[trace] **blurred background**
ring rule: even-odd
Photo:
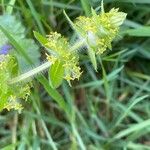
[[[31,91],[31,95],[27,101],[22,103],[24,107],[21,113],[14,111],[9,111],[5,110],[0,113],[0,150],[78,150],[150,150],[150,0],[104,0],[104,7],[106,12],[114,7],[128,14],[127,18],[121,28],[118,37],[112,42],[112,51],[109,50],[101,56],[97,58],[99,71],[95,72],[87,55],[83,49],[80,54],[80,64],[83,71],[81,78],[73,82],[71,87],[64,81],[61,87],[56,90],[51,89],[47,79],[43,80],[34,79]],[[56,31],[67,37],[71,41],[75,39],[75,34],[64,15],[63,12],[64,9],[72,21],[79,16],[90,16],[91,10],[91,6],[99,12],[100,8],[101,0],[0,0],[0,24],[4,26],[10,34],[18,40],[18,42],[28,55],[35,63],[34,65],[37,66],[46,60],[45,50],[37,41],[33,35],[33,31],[37,31],[45,36],[52,31]],[[22,56],[18,56],[22,73],[27,71],[32,68]],[[6,40],[4,34],[0,33],[0,47]],[[43,71],[43,75],[47,78],[47,73]],[[100,62],[102,59],[102,65]]]

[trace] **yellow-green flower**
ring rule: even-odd
[[[9,84],[9,81],[18,74],[18,67],[16,61],[16,60],[13,56],[7,55],[0,55],[0,112],[2,109],[6,109],[11,110],[9,109],[21,110],[22,108],[22,106],[19,101],[21,99],[25,99],[25,101],[30,93],[30,88],[28,84],[23,83]]]
[[[126,14],[118,11],[120,9],[114,9],[114,8],[110,10],[110,11],[106,13],[102,11],[98,16],[94,10],[92,10],[92,15],[91,17],[87,17],[81,16],[76,19],[75,24],[77,30],[80,36],[84,39],[86,39],[88,45],[98,54],[100,54],[104,52],[107,48],[111,49],[111,43],[113,40],[117,35],[118,34],[120,25],[122,24],[126,17]]]
[[[71,81],[69,80],[79,79],[79,78],[81,74],[81,68],[80,70],[78,59],[79,61],[78,55],[76,51],[71,51],[71,47],[67,39],[60,34],[56,32],[51,32],[47,37],[48,42],[46,44],[46,48],[47,46],[50,50],[50,55],[47,56],[47,58],[53,65],[57,59],[58,60],[62,62],[65,71],[64,72],[64,78],[69,82]]]

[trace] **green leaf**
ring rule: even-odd
[[[47,38],[46,38],[39,33],[35,31],[33,31],[35,37],[45,48],[46,46],[46,45],[48,42]]]
[[[93,66],[96,71],[97,71],[97,63],[95,53],[93,50],[93,48],[92,50],[89,46],[88,49],[88,53]]]
[[[38,81],[43,85],[45,89],[52,98],[56,101],[60,108],[61,108],[65,111],[67,111],[68,110],[67,105],[65,102],[64,98],[58,93],[58,91],[52,88],[51,87],[48,82],[46,78],[42,75],[41,75],[37,77]]]
[[[74,24],[64,10],[63,12],[67,20],[71,26],[73,30],[74,30],[79,34],[80,33],[78,29],[75,24]]]
[[[49,71],[49,77],[50,85],[54,88],[55,88],[59,87],[63,80],[64,73],[64,69],[63,64],[60,60],[58,60],[53,64],[52,65]]]
[[[7,68],[9,71],[11,76],[14,77],[18,75],[19,68],[18,61],[16,57],[12,57],[14,58],[10,61],[9,60],[9,64]]]
[[[14,16],[10,15],[6,14],[8,15],[0,15],[0,25],[4,27],[6,27],[4,28],[8,30],[6,31],[13,35],[14,39],[15,38],[21,39],[24,38],[25,34],[24,35],[25,29],[22,25],[18,20],[16,20]],[[2,31],[0,29],[0,42],[1,40],[0,45],[1,46],[7,43],[8,41],[8,39]]]
[[[42,35],[39,33],[35,31],[34,30],[34,35],[35,37],[43,47],[47,48],[46,49],[49,53],[54,52],[54,51],[49,48],[47,44],[49,42],[47,38],[46,38]]]
[[[29,63],[33,64],[33,62],[32,61],[26,53],[24,48],[19,44],[21,43],[17,43],[19,42],[13,37],[14,36],[10,34],[7,30],[7,29],[0,25],[0,28],[1,30],[9,40],[12,45],[14,46],[17,51],[21,53],[22,57],[23,55]]]
[[[20,44],[21,48],[22,46],[23,48],[32,62],[34,62],[34,65],[37,66],[40,64],[40,54],[39,47],[35,44],[34,40],[30,39],[29,39],[23,38],[25,39],[18,40],[16,41]],[[17,57],[19,65],[19,67],[22,73],[23,72],[25,71],[23,70],[27,70],[32,69],[32,67],[25,58],[26,57],[21,57],[23,56],[19,55],[19,53],[15,53],[15,54]]]
[[[6,10],[7,14],[12,14],[15,4],[16,0],[10,0],[8,6],[7,5]]]
[[[45,34],[44,27],[43,26],[40,18],[39,15],[34,7],[34,6],[31,0],[26,0],[27,3],[30,9],[32,15],[38,27],[38,28],[42,34]]]
[[[0,149],[3,150],[10,150],[15,149],[18,143],[13,143],[15,144],[10,144]]]
[[[68,22],[71,26],[74,31],[76,31],[76,32],[80,37],[81,35],[82,33],[84,36],[84,34],[83,30],[82,30],[74,24],[64,10],[63,12]]]
[[[142,37],[150,37],[150,27],[143,26],[145,27],[142,27],[134,29],[130,29],[126,31],[127,34],[131,36]]]
[[[39,65],[40,61],[40,56],[39,47],[35,44],[34,40],[25,38],[25,29],[21,22],[17,20],[14,16],[10,15],[1,15],[0,18],[0,46],[1,46],[8,43],[12,45],[13,45],[14,50],[11,50],[11,54],[15,55],[18,61],[20,71],[23,72],[25,71],[23,70],[28,70],[31,68],[31,64],[33,64],[33,62],[35,66]],[[23,56],[25,57],[22,57]]]
[[[7,102],[8,97],[9,97],[7,93],[4,93],[0,94],[0,100],[1,98],[0,105],[0,113],[4,108],[4,107]]]
[[[134,133],[140,130],[147,130],[145,129],[150,127],[150,119],[144,121],[143,122],[132,125],[130,125],[130,127],[124,130],[122,130],[118,133],[115,135],[114,139],[120,139],[134,132]]]
[[[91,14],[91,9],[89,1],[84,0],[80,0],[84,11],[85,11],[86,16],[90,16]]]

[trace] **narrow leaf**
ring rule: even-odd
[[[88,0],[80,0],[84,11],[85,11],[86,16],[90,16],[91,14],[90,4]]]
[[[143,26],[145,27],[142,27],[134,29],[130,29],[126,31],[127,34],[131,36],[142,37],[150,37],[150,27]]]
[[[93,50],[93,48],[92,50],[89,46],[88,49],[88,53],[93,66],[96,71],[97,71],[97,63],[95,53]]]
[[[44,47],[48,47],[46,45],[48,42],[48,40],[43,36],[39,33],[35,31],[33,31],[35,37]]]
[[[69,17],[64,10],[63,12],[67,20],[73,29],[77,32],[79,32],[77,28],[74,23],[73,23]]]
[[[115,135],[114,139],[119,139],[124,137],[127,136],[133,132],[136,132],[140,130],[144,130],[149,127],[150,127],[150,119],[149,119],[147,120],[146,120],[140,123],[136,123],[138,124],[133,125],[126,129],[121,131],[117,134]]]
[[[57,90],[54,89],[50,87],[50,86],[46,78],[42,75],[41,74],[38,78],[37,76],[38,81],[43,85],[45,89],[52,98],[56,101],[60,108],[62,108],[65,112],[67,109],[68,111],[67,106],[64,99],[63,98],[57,91]]]

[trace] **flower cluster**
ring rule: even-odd
[[[90,17],[81,16],[76,19],[75,24],[77,30],[82,39],[86,39],[87,42],[90,47],[98,54],[102,54],[107,48],[111,49],[111,43],[118,33],[119,29],[119,26],[122,24],[126,17],[126,14],[122,12],[119,12],[118,9],[114,9],[114,8],[110,10],[110,11],[106,13],[102,11],[98,16],[94,10],[92,10],[92,16]]]
[[[7,54],[8,55],[0,55],[0,110],[4,109],[5,108],[9,110],[11,109],[20,110],[22,109],[22,105],[19,103],[19,99],[25,99],[25,101],[30,93],[30,88],[28,84],[19,83],[11,85],[9,82],[12,78],[18,74],[18,65],[17,65],[15,57],[11,56]]]
[[[78,80],[81,74],[80,67],[77,65],[79,65],[78,60],[79,59],[77,53],[75,51],[71,51],[71,47],[67,39],[61,36],[62,35],[56,32],[52,32],[47,36],[47,40],[46,47],[48,47],[50,50],[50,55],[47,56],[47,59],[53,64],[54,64],[56,60],[60,60],[62,63],[65,71],[64,73],[64,77],[69,83],[72,79],[73,80],[77,78]]]
[[[24,99],[26,100],[30,93],[30,85],[23,82],[20,82],[50,67],[49,72],[49,78],[50,84],[52,88],[56,88],[60,86],[63,80],[63,78],[67,80],[70,85],[70,81],[75,79],[79,79],[82,72],[79,66],[79,58],[77,50],[82,47],[87,47],[88,53],[95,70],[97,70],[96,54],[102,54],[107,48],[111,49],[111,43],[117,35],[119,31],[119,27],[123,22],[125,20],[126,14],[117,10],[119,9],[111,9],[109,12],[105,13],[103,7],[102,3],[102,10],[100,14],[96,14],[96,13],[92,8],[92,16],[88,17],[80,16],[76,20],[74,24],[65,13],[66,17],[70,23],[79,35],[79,39],[73,46],[69,43],[67,39],[60,34],[56,32],[51,32],[46,38],[34,31],[35,36],[44,47],[48,50],[49,54],[47,54],[47,60],[49,61],[26,73],[22,75],[18,76],[18,73],[20,69],[20,65],[23,61],[18,58],[20,58],[17,53],[15,56],[11,56],[16,53],[10,55],[9,51],[14,47],[8,44],[8,40],[0,30],[0,35],[4,36],[1,41],[0,46],[0,111],[5,108],[9,110],[12,109],[18,110],[22,109],[22,105],[20,103],[20,99]],[[22,46],[30,50],[28,46],[34,45],[31,40],[24,39],[23,41],[24,35],[24,28],[20,27],[19,38],[17,35],[16,39],[20,39],[22,36],[20,43],[23,42]],[[35,55],[31,58],[34,59]],[[35,45],[33,49],[36,49]],[[19,69],[17,68],[19,63]],[[38,61],[38,57],[36,60]]]

